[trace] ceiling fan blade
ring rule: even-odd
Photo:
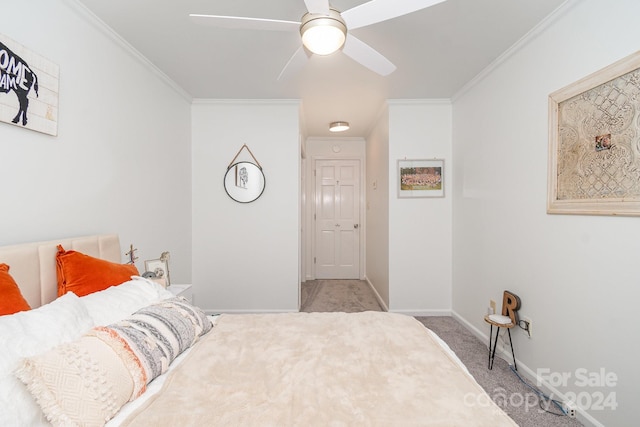
[[[289,21],[268,19],[230,16],[209,15],[199,14],[190,14],[191,19],[200,24],[214,26],[222,28],[235,29],[263,30],[278,31],[299,31],[300,22]]]
[[[301,45],[294,53],[285,66],[278,77],[277,81],[285,80],[289,79],[289,77],[301,70],[305,63],[308,58],[305,50]]]
[[[342,50],[347,55],[364,66],[377,73],[383,76],[387,76],[395,70],[396,66],[385,57],[365,43],[348,33],[348,35]]]
[[[417,11],[445,1],[446,0],[372,0],[341,13],[342,17],[350,30],[370,25]]]
[[[307,8],[308,12],[314,14],[329,15],[329,0],[304,0]]]

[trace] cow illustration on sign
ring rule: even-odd
[[[22,118],[22,125],[26,127],[27,121],[27,111],[29,103],[28,95],[32,87],[38,97],[38,79],[36,74],[31,70],[26,62],[14,53],[4,44],[0,41],[0,93],[9,93],[11,90],[15,92],[19,102],[19,109],[17,115],[13,118],[12,122],[18,124]]]

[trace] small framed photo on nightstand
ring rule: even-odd
[[[153,273],[155,276],[149,277],[152,279],[156,278],[159,279],[163,279],[167,287],[170,285],[170,281],[168,265],[168,261],[165,259],[156,259],[152,260],[145,260],[145,271]]]

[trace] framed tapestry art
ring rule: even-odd
[[[0,33],[0,121],[55,136],[57,135],[59,77],[59,67],[53,63],[5,36]]]
[[[398,160],[398,198],[405,198],[444,197],[444,159],[416,160],[404,160]]]
[[[640,215],[640,51],[549,95],[549,151],[547,212],[553,214],[615,215]]]

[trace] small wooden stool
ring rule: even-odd
[[[518,324],[517,317],[517,312],[521,305],[520,297],[508,291],[504,291],[502,309],[501,315],[496,314],[486,315],[484,318],[485,322],[490,323],[489,350],[489,359],[488,368],[492,370],[497,344],[498,336],[501,328],[506,328],[509,336],[515,371],[517,369],[516,360],[513,347],[512,339],[509,330]],[[493,325],[497,327],[493,348],[492,346]]]

